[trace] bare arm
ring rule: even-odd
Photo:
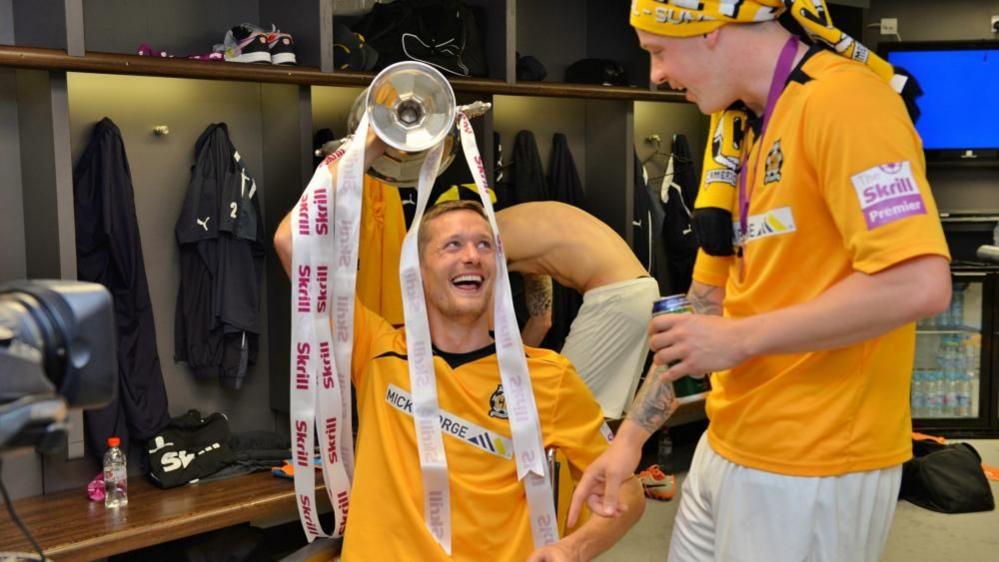
[[[645,505],[640,484],[636,478],[632,477],[622,482],[619,489],[619,496],[624,507],[618,516],[612,517],[604,517],[594,513],[581,527],[558,542],[538,550],[528,558],[528,562],[552,562],[565,560],[578,561],[589,561],[609,549],[636,523],[643,513]]]
[[[721,316],[725,291],[724,287],[719,287],[703,283],[697,281],[693,281],[687,294],[687,298],[696,314],[700,314]]]
[[[753,356],[768,354],[797,353],[832,349],[866,341],[919,319],[939,313],[948,306],[951,291],[949,265],[944,257],[925,254],[871,275],[854,272],[811,301],[751,317],[732,319],[698,315],[663,315],[653,319],[650,340],[657,365],[678,362],[670,368],[666,376],[671,379],[693,373],[713,372],[730,368]]]
[[[551,277],[544,275],[524,275],[525,295],[529,318],[523,330],[522,335],[523,342],[528,346],[539,346],[552,325],[552,297],[553,287]]]

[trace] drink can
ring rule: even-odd
[[[709,379],[703,375],[696,376],[692,375],[682,377],[673,382],[674,393],[678,403],[683,404],[704,400],[711,389]],[[665,314],[678,314],[693,313],[694,310],[684,294],[678,294],[659,298],[654,302],[652,312],[653,317]],[[657,375],[661,375],[665,368],[661,366],[655,371]]]

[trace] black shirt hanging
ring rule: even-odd
[[[156,345],[155,326],[134,202],[134,194],[130,171],[120,131],[110,119],[104,118],[94,128],[89,142],[74,171],[74,204],[78,279],[103,284],[113,295],[115,310],[119,391],[116,399],[103,409],[85,411],[86,430],[91,452],[101,459],[107,448],[106,438],[117,435],[126,454],[131,440],[143,443],[169,423],[167,398]]]
[[[241,158],[229,138],[226,124],[211,124],[196,142],[196,158],[182,211],[175,228],[181,261],[181,281],[177,301],[175,327],[175,360],[187,362],[198,378],[218,378],[223,386],[240,389],[248,367],[255,359],[261,325],[260,299],[265,237],[263,230],[256,183],[246,170]]]

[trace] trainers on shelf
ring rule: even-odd
[[[160,51],[152,49],[147,43],[141,43],[137,49],[137,54],[141,56],[148,56],[166,58],[173,58],[173,56],[165,51]]]
[[[224,56],[223,52],[212,52],[210,53],[188,55],[186,58],[190,60],[211,61],[224,61]]]
[[[165,51],[152,49],[148,44],[142,43],[137,49],[137,54],[141,56],[146,56],[162,58],[174,58],[176,56]],[[221,51],[203,54],[189,55],[183,57],[190,60],[213,61],[220,61],[225,59]]]
[[[271,62],[271,56],[266,32],[251,24],[241,24],[230,29],[226,34],[223,45],[224,49],[224,60],[232,62]]]
[[[639,473],[639,479],[642,485],[645,495],[650,498],[665,501],[671,500],[674,496],[676,483],[674,475],[665,473],[660,469],[659,465],[653,465]]]
[[[295,65],[297,61],[294,48],[294,41],[291,35],[280,31],[272,23],[272,30],[267,33],[267,38],[272,64],[279,65]]]

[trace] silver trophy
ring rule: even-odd
[[[355,131],[365,111],[368,112],[370,126],[388,148],[372,165],[367,173],[393,186],[414,186],[417,182],[421,165],[429,149],[443,142],[444,149],[437,175],[443,172],[454,159],[460,140],[456,124],[457,114],[461,112],[472,118],[485,114],[491,107],[490,103],[478,101],[464,106],[456,106],[456,99],[452,87],[442,74],[428,64],[412,61],[403,61],[387,67],[376,76],[369,87],[355,99],[348,118],[348,131]],[[352,134],[346,137],[328,142],[315,152],[317,156],[328,156],[352,138]]]

